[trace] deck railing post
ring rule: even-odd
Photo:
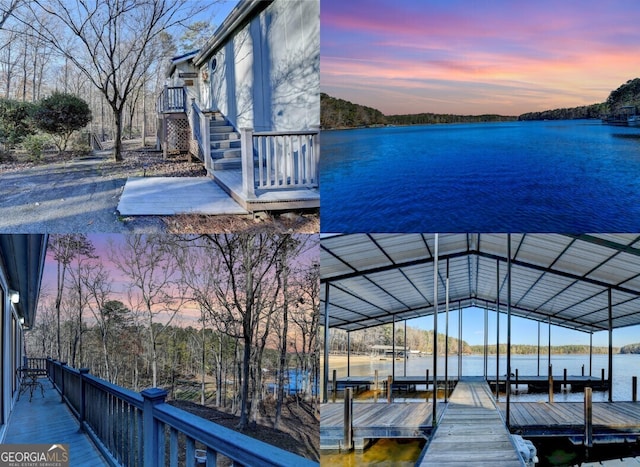
[[[79,423],[79,432],[84,432],[84,425],[86,414],[86,388],[85,377],[89,372],[88,367],[79,369],[80,374],[81,386],[81,400],[79,414],[80,418]]]
[[[633,376],[632,379],[632,401],[635,402],[637,401],[637,376]]]
[[[378,398],[379,384],[379,375],[378,370],[377,368],[374,372],[374,384],[375,382],[374,391],[374,399],[376,403]]]
[[[335,369],[333,370],[332,389],[332,400],[335,404],[336,401],[337,393],[337,370]]]
[[[519,377],[519,371],[516,367],[515,372],[515,386],[517,390],[519,386],[519,381],[518,383]]]
[[[390,405],[391,402],[392,396],[392,386],[393,378],[390,374],[387,379],[387,401]]]
[[[353,398],[352,387],[347,387],[349,388],[345,388],[344,409],[344,437],[343,442],[346,450],[351,450],[353,447],[353,430],[352,426],[353,412]]]
[[[168,393],[164,390],[159,388],[149,388],[140,393],[144,399],[143,412],[143,458],[145,467],[153,467],[157,466],[161,457],[160,450],[164,451],[164,446],[159,446],[159,426],[154,414],[154,407],[165,402],[165,399]]]
[[[249,128],[243,128],[240,130],[241,134],[241,147],[242,169],[242,175],[243,191],[248,199],[255,199],[255,176],[254,171],[253,138],[253,129]]]
[[[548,379],[548,383],[549,387],[548,386],[549,398],[549,402],[551,405],[554,401],[553,400],[554,393],[553,395],[553,382],[552,369],[552,365],[549,365]]]
[[[605,379],[605,370],[603,367],[601,370],[601,380],[604,381]]]
[[[568,369],[564,368],[563,373],[563,387],[565,391],[567,387],[567,370]]]
[[[585,365],[583,364],[582,366],[581,375],[584,376],[585,374]]]
[[[426,386],[425,390],[426,398],[427,402],[429,399],[428,391],[429,379],[429,369],[426,369]]]
[[[65,393],[65,385],[64,368],[67,364],[67,362],[60,362],[60,385],[61,403],[65,402],[64,401]]]
[[[584,387],[584,412],[585,434],[585,446],[591,448],[593,444],[593,436],[592,413],[592,387]]]

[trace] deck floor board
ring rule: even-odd
[[[104,459],[86,434],[79,432],[79,424],[69,410],[66,404],[61,402],[58,392],[51,388],[51,383],[47,380],[41,380],[44,388],[44,398],[38,388],[33,394],[33,398],[30,403],[28,393],[22,395],[10,417],[3,443],[8,444],[69,444],[69,453],[70,465],[77,466],[93,466],[106,464]]]

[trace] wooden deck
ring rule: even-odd
[[[29,394],[23,394],[14,409],[8,423],[4,444],[23,444],[27,443],[44,444],[69,444],[70,465],[77,466],[88,466],[107,465],[105,461],[86,434],[79,433],[79,425],[65,404],[60,402],[60,395],[52,387],[48,380],[41,379],[44,389],[44,398],[39,389],[34,391],[32,401],[29,403]]]
[[[482,379],[476,380],[463,380],[458,383],[450,398],[449,403],[425,452],[421,457],[418,465],[472,466],[522,466],[524,463],[517,451],[500,413],[495,404],[488,384]]]
[[[353,432],[354,446],[357,451],[365,448],[370,440],[384,438],[426,438],[431,431],[432,409],[432,403],[393,403],[353,402]],[[320,444],[322,449],[343,449],[344,421],[344,403],[329,403],[321,405]],[[438,403],[438,413],[444,408],[443,403]]]
[[[224,215],[247,214],[247,211],[231,198],[215,181],[208,177],[129,177],[125,185],[117,208],[121,215],[166,215],[187,214]]]
[[[511,402],[510,407],[510,427],[512,432],[532,436],[558,436],[579,437],[584,435],[584,406],[582,402],[562,402],[551,404],[544,402]],[[631,435],[640,435],[640,402],[593,402],[593,427],[594,439],[618,437],[622,439]],[[506,403],[499,403],[499,408],[506,418]]]
[[[320,207],[320,194],[318,189],[290,189],[268,190],[256,190],[256,198],[248,200],[242,189],[242,174],[240,169],[236,170],[221,170],[213,172],[213,177],[228,194],[243,207],[250,211],[287,210],[312,209]]]

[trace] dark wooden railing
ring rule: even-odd
[[[86,430],[108,461],[113,465],[139,466],[178,465],[194,465],[198,450],[206,460],[206,465],[215,467],[218,454],[231,459],[235,465],[286,466],[310,466],[318,464],[311,461],[226,428],[165,403],[167,391],[155,387],[138,393],[114,385],[89,374],[88,369],[75,370],[62,362],[47,359],[47,368],[50,379],[79,421],[82,429]]]
[[[186,92],[184,87],[171,87],[165,86],[163,90],[160,94],[157,101],[157,113],[186,112]]]

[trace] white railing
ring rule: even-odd
[[[165,86],[158,97],[156,105],[158,113],[175,112],[186,112],[186,92],[184,87],[180,86],[173,87]]]
[[[189,119],[191,130],[192,140],[196,147],[192,147],[191,150],[198,158],[204,162],[208,169],[211,162],[208,156],[210,152],[209,131],[210,117],[201,110],[196,102],[195,98],[191,98],[191,106],[189,106],[187,114]]]
[[[254,132],[250,129],[241,129],[242,145],[242,167],[245,192],[250,196],[255,194],[255,189],[268,190],[303,188],[317,188],[319,184],[319,130],[279,132]]]

